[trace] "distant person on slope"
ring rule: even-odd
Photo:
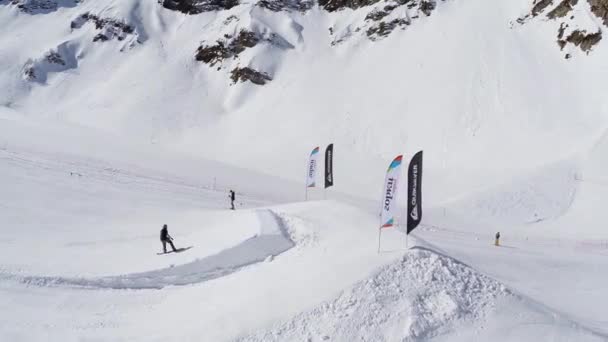
[[[231,203],[231,210],[235,210],[235,203],[234,205],[235,199],[235,192],[232,190],[230,190],[229,199],[230,197]]]
[[[169,243],[174,253],[175,251],[176,253],[176,249],[172,241],[174,239],[169,235],[168,231],[168,227],[165,223],[164,225],[160,232],[160,239],[162,243],[163,247],[163,252],[167,254],[166,245],[168,243]]]
[[[495,246],[499,246],[500,232],[497,232],[495,236]]]

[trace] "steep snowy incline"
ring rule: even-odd
[[[301,10],[274,11],[256,3],[244,3],[224,10],[188,15],[169,10],[154,1],[110,0],[102,2],[88,1],[43,15],[24,14],[13,6],[0,6],[0,19],[13,34],[0,37],[4,52],[0,57],[1,104],[17,108],[31,116],[53,118],[109,130],[145,142],[172,146],[185,152],[300,181],[307,154],[312,147],[331,142],[336,143],[336,189],[375,199],[386,162],[396,154],[426,150],[427,199],[434,203],[506,182],[512,177],[587,149],[606,128],[608,103],[601,89],[608,70],[602,65],[607,55],[607,44],[598,44],[588,56],[582,51],[570,51],[576,57],[566,61],[553,40],[555,25],[534,19],[522,26],[515,21],[531,9],[530,1],[439,0],[429,16],[399,7],[381,20],[392,21],[398,15],[410,16],[411,24],[393,30],[387,37],[373,41],[365,36],[384,2],[368,7],[330,11],[314,6]],[[29,61],[57,60],[52,52],[65,53],[65,71],[51,72],[45,84],[32,83],[21,77]],[[272,81],[262,87],[249,82],[233,84],[229,77],[234,67],[265,70],[272,74]],[[96,27],[106,23],[128,24],[136,37],[119,35],[104,42],[92,40],[104,31]],[[195,59],[200,47],[208,46],[222,59],[213,65]],[[33,44],[21,45],[22,37],[31,37]]]

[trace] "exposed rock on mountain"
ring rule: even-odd
[[[608,26],[608,0],[588,0],[589,3],[591,7],[591,11],[599,18],[603,20],[604,25]]]
[[[231,71],[231,78],[234,83],[241,82],[249,81],[255,84],[259,85],[263,85],[272,80],[272,78],[266,73],[258,71],[248,67],[241,68],[237,67]]]
[[[79,4],[83,0],[0,0],[0,5],[13,5],[18,7],[22,11],[31,14],[41,14],[53,12],[57,10],[62,7],[74,7]]]
[[[236,0],[159,0],[163,7],[172,10],[176,10],[188,14],[197,14],[205,12],[222,10],[229,9],[238,5],[240,1]]]
[[[23,78],[29,81],[46,84],[49,74],[61,72],[71,69],[75,69],[78,65],[77,50],[78,46],[72,43],[63,43],[56,48],[47,52],[40,58],[28,61],[25,65],[23,71]]]
[[[257,45],[262,39],[260,35],[250,31],[245,30],[241,30],[237,36],[233,38],[229,37],[228,41],[219,40],[213,45],[203,45],[198,48],[195,56],[196,60],[201,61],[212,66],[222,62],[224,60],[229,58],[236,57],[242,52],[248,48],[251,48]]]
[[[334,11],[346,8],[350,8],[367,12],[363,23],[359,22],[353,22],[343,28],[331,28],[331,34],[336,36],[331,45],[340,44],[354,37],[359,32],[364,32],[366,37],[373,41],[379,40],[391,34],[396,28],[400,28],[404,29],[417,19],[430,16],[437,6],[436,0],[419,0],[377,1],[373,0],[367,1],[340,0],[340,1],[327,2],[323,7],[329,11]]]
[[[577,47],[585,53],[590,53],[593,49],[602,39],[602,34],[603,26],[608,27],[608,0],[562,0],[556,3],[552,0],[536,0],[529,15],[517,19],[517,23],[524,24],[531,19],[536,17],[543,16],[559,23],[557,38],[557,43],[562,51],[570,45]],[[566,53],[564,58],[568,59],[572,57],[572,53]],[[601,24],[595,24],[599,18]]]
[[[285,10],[304,12],[309,10],[314,6],[315,2],[311,0],[260,0],[257,4],[257,6],[268,9],[275,12],[279,12]]]
[[[562,39],[563,34],[558,35],[558,43],[562,49],[568,44],[566,43],[571,43],[576,46],[581,48],[580,49],[585,52],[589,52],[602,38],[602,32],[600,31],[593,33],[588,33],[585,31],[576,30],[571,33],[564,39]]]
[[[80,16],[71,22],[71,29],[79,29],[88,23],[92,23],[95,27],[95,29],[100,32],[94,36],[93,41],[96,42],[102,42],[114,39],[121,41],[125,40],[128,36],[134,37],[136,41],[137,34],[135,31],[134,27],[119,20],[111,18],[102,18],[96,15],[89,13],[85,13]]]
[[[292,45],[275,33],[270,33],[264,34],[243,29],[241,29],[237,35],[233,36],[226,34],[223,40],[218,40],[212,45],[202,45],[196,50],[195,59],[204,63],[212,67],[218,65],[218,71],[222,68],[222,63],[229,59],[235,59],[239,58],[240,54],[247,50],[255,47],[261,44],[265,44],[272,49],[293,49]],[[232,69],[231,78],[235,84],[238,81],[248,81],[260,85],[264,84],[273,79],[265,72],[257,71],[250,68],[238,68]]]

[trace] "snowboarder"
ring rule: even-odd
[[[173,238],[169,235],[168,230],[168,228],[166,224],[164,224],[162,229],[161,230],[160,235],[160,239],[162,243],[163,247],[163,252],[167,254],[166,245],[168,243],[169,243],[174,253],[175,251],[176,253],[176,249],[173,243]]]
[[[235,197],[235,192],[232,190],[230,190],[229,199],[230,197],[231,203],[231,210],[235,210],[235,203],[234,205]]]
[[[495,246],[499,246],[500,232],[497,232],[495,236]]]

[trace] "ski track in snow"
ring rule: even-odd
[[[124,275],[93,278],[75,278],[36,276],[23,276],[8,274],[0,275],[0,279],[15,281],[29,285],[38,286],[65,286],[95,288],[126,289],[161,289],[167,286],[172,286],[195,284],[215,279],[236,272],[242,268],[266,260],[282,253],[293,247],[294,243],[290,238],[284,222],[280,217],[270,210],[256,210],[262,228],[260,234],[244,241],[236,246],[224,250],[217,254],[185,264],[152,271]]]

